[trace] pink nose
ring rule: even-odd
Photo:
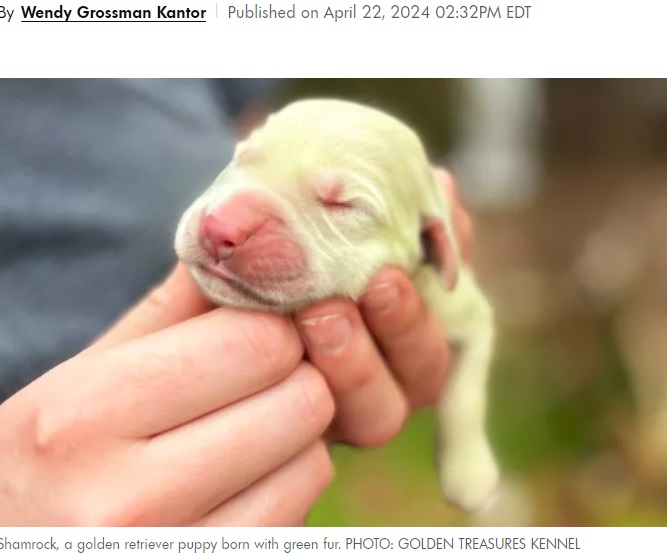
[[[213,257],[220,260],[227,259],[233,255],[235,249],[243,245],[257,230],[261,225],[261,221],[256,219],[251,221],[241,221],[228,217],[222,218],[214,213],[204,216],[200,231],[200,239],[202,247]]]

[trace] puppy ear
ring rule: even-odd
[[[450,235],[442,219],[432,216],[422,216],[421,223],[421,242],[423,262],[434,266],[441,276],[442,285],[447,291],[451,291],[455,288],[458,281],[459,273],[459,262],[453,241],[454,237]]]

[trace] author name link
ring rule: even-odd
[[[174,22],[179,21],[206,21],[207,9],[194,8],[190,7],[184,8],[176,8],[165,5],[158,5],[154,8],[128,9],[117,8],[111,9],[98,9],[83,5],[73,8],[66,8],[63,4],[56,8],[45,9],[35,5],[23,5],[20,9],[21,22],[60,22],[105,21],[109,22],[148,21]]]

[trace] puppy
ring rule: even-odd
[[[206,191],[186,210],[178,226],[175,242],[176,254],[187,266],[202,292],[218,305],[291,313],[309,304],[334,296],[359,299],[373,274],[386,264],[400,267],[410,275],[425,301],[440,319],[451,340],[461,347],[453,374],[437,405],[439,478],[443,492],[449,500],[467,511],[481,507],[490,499],[498,481],[498,469],[485,433],[486,383],[493,352],[494,326],[492,310],[467,267],[462,266],[447,197],[435,178],[420,139],[409,127],[383,112],[353,103],[335,100],[308,100],[296,102],[269,117],[266,123],[238,145],[232,161]]]

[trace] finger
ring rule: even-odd
[[[449,351],[443,329],[437,318],[427,307],[414,285],[401,270],[390,268],[382,271],[375,276],[360,303],[363,316],[369,328],[395,377],[401,385],[413,409],[432,403],[436,400],[443,387],[449,360]]]
[[[151,523],[153,516],[158,517],[162,524],[178,525],[198,520],[217,506],[271,473],[317,441],[330,422],[334,411],[333,399],[323,378],[312,366],[302,363],[288,378],[268,390],[147,441],[133,452],[131,467],[125,474],[117,474],[118,481],[143,482],[135,497],[120,494],[129,505],[137,504],[136,509],[141,513],[142,523]]]
[[[306,347],[308,358],[322,373],[328,382],[336,401],[335,437],[359,446],[376,446],[384,443],[399,431],[407,417],[407,405],[406,400],[383,360],[367,330],[356,306],[350,301],[334,299],[306,308],[296,315]]]
[[[292,321],[275,315],[218,309],[151,335],[96,354],[74,358],[45,376],[39,384],[44,392],[40,407],[42,431],[46,436],[63,428],[76,432],[88,429],[93,433],[127,437],[142,437],[160,433],[260,391],[285,378],[297,365],[303,354],[301,341]],[[61,393],[48,393],[56,385]]]
[[[473,227],[471,219],[461,200],[456,183],[451,173],[442,168],[434,168],[434,173],[438,182],[443,186],[446,195],[449,199],[452,207],[452,221],[459,245],[459,249],[463,260],[469,262],[472,254],[472,245]]]
[[[323,442],[319,441],[270,474],[216,508],[195,524],[199,526],[285,526],[302,525],[308,513],[330,482],[333,472],[331,460],[327,448]]]
[[[216,307],[200,293],[184,265],[179,262],[166,280],[156,287],[138,304],[127,313],[109,330],[94,343],[88,350],[96,350],[113,346],[158,331],[211,310]]]

